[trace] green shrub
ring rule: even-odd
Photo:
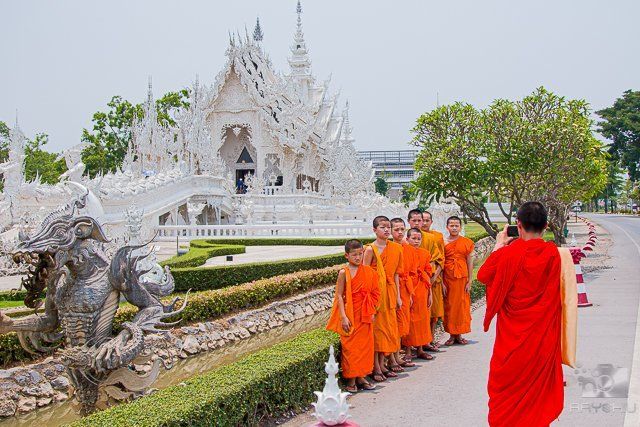
[[[23,301],[26,295],[26,291],[8,290],[10,291],[0,291],[0,301]]]
[[[37,357],[23,349],[19,341],[17,334],[12,332],[13,333],[3,334],[0,335],[0,366],[5,369],[9,364],[21,361],[29,361]]]
[[[296,411],[306,407],[314,398],[313,391],[322,389],[325,376],[324,366],[330,344],[339,349],[339,336],[320,328],[248,356],[238,361],[190,379],[182,386],[169,387],[150,396],[100,412],[75,422],[72,426],[178,426],[213,425],[220,426],[259,425],[266,419],[272,419],[290,411]],[[472,284],[471,299],[475,301],[484,295],[484,286],[476,280]]]
[[[249,246],[268,246],[289,245],[312,246],[344,246],[345,242],[352,237],[346,237],[342,238],[247,238],[225,239],[206,239],[205,242],[213,244],[233,244]],[[365,244],[373,242],[374,239],[370,237],[357,238]]]
[[[195,240],[190,243],[190,249],[186,254],[179,256],[175,256],[160,263],[161,265],[176,268],[197,267],[203,265],[209,259],[213,257],[245,253],[245,245],[222,244],[210,243],[203,240]]]
[[[258,425],[266,419],[278,417],[291,410],[299,410],[307,406],[314,398],[313,391],[322,389],[326,376],[323,363],[327,360],[330,344],[338,350],[339,340],[337,335],[321,328],[298,336],[290,340],[259,351],[232,363],[186,381],[185,385],[169,387],[147,397],[100,412],[75,422],[71,426],[106,426],[110,427],[131,426],[188,426],[211,425],[221,426]]]
[[[481,239],[489,236],[487,232],[483,230],[482,231],[478,231],[467,234],[466,237],[470,239],[475,242],[479,241]]]
[[[486,287],[479,281],[475,278],[472,283],[471,289],[470,292],[470,298],[472,302],[474,302],[480,299],[485,296]]]
[[[335,254],[315,257],[233,265],[195,268],[172,268],[171,272],[174,278],[176,292],[185,292],[190,289],[195,290],[205,290],[218,289],[248,282],[254,280],[271,277],[303,270],[311,270],[339,264],[345,262],[344,254]]]
[[[341,267],[335,266],[316,270],[304,271],[255,281],[236,286],[213,290],[199,292],[189,295],[187,307],[175,320],[181,319],[185,323],[209,320],[227,315],[234,312],[258,307],[270,302],[313,289],[333,284],[337,281],[338,272]],[[116,328],[124,321],[131,321],[137,312],[137,308],[128,304],[119,308],[115,318]],[[171,301],[168,297],[165,302]]]
[[[199,292],[189,295],[189,300],[187,306],[183,312],[173,320],[182,319],[183,323],[195,322],[209,320],[227,315],[245,309],[255,308],[279,299],[335,283],[340,266],[335,266],[316,270],[299,272],[255,281],[237,286],[214,290]],[[38,356],[29,353],[22,349],[15,333],[0,335],[0,366],[5,367],[16,362],[32,360]],[[116,331],[124,321],[131,321],[137,312],[137,308],[128,303],[118,308],[114,321]],[[165,303],[169,302],[173,297],[163,299]]]

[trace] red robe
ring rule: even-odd
[[[488,330],[492,318],[497,314],[496,335],[488,380],[489,408],[488,422],[492,426],[524,426],[528,427],[547,426],[560,415],[563,408],[563,374],[561,366],[561,327],[562,315],[560,286],[561,260],[557,247],[540,239],[525,241],[518,239],[509,245],[492,253],[478,272],[477,278],[486,285],[487,306],[483,330]]]

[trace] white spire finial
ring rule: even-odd
[[[308,51],[305,43],[301,17],[302,9],[300,1],[298,0],[296,9],[297,13],[297,26],[294,38],[294,42],[291,48],[292,56],[289,60],[292,75],[307,78],[311,75],[311,69],[310,71],[311,62],[309,58]]]
[[[150,74],[148,77],[148,88],[147,101],[150,106],[153,101],[152,82],[152,77]]]

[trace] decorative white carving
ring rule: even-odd
[[[321,424],[331,426],[343,424],[351,416],[348,414],[349,406],[346,399],[351,393],[342,392],[338,386],[337,375],[339,371],[339,366],[335,359],[333,346],[331,344],[328,361],[325,364],[325,371],[328,375],[322,392],[315,391],[314,393],[318,399],[317,403],[312,403],[315,409],[314,416]]]
[[[189,107],[175,113],[175,125],[160,125],[150,82],[143,116],[135,119],[131,129],[132,137],[121,169],[99,175],[91,179],[82,177],[83,169],[79,146],[64,153],[69,171],[62,178],[67,181],[80,182],[97,195],[105,209],[105,221],[113,224],[124,237],[127,229],[139,238],[166,220],[169,225],[190,222],[189,228],[197,226],[195,219],[204,210],[204,200],[215,210],[218,222],[245,221],[249,223],[295,221],[320,223],[324,221],[364,221],[379,213],[397,212],[400,208],[373,192],[373,168],[357,158],[348,113],[348,105],[339,114],[338,93],[329,93],[329,78],[318,84],[311,71],[309,54],[299,20],[292,47],[289,76],[276,72],[261,45],[248,36],[231,35],[226,55],[228,60],[211,87],[201,84],[197,76],[189,91]],[[9,158],[0,168],[5,180],[5,188],[0,200],[0,232],[19,225],[21,216],[30,214],[41,217],[40,206],[46,211],[65,202],[69,197],[62,184],[50,185],[42,183],[38,176],[32,183],[24,180],[24,136],[17,125],[12,129]],[[247,194],[236,194],[236,173],[237,169],[252,169],[256,172],[246,180]],[[245,147],[254,162],[243,165],[235,164]],[[127,210],[134,202],[142,212]],[[282,175],[282,185],[274,185]]]

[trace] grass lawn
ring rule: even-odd
[[[0,309],[5,308],[10,308],[24,306],[24,302],[22,301],[0,301]]]

